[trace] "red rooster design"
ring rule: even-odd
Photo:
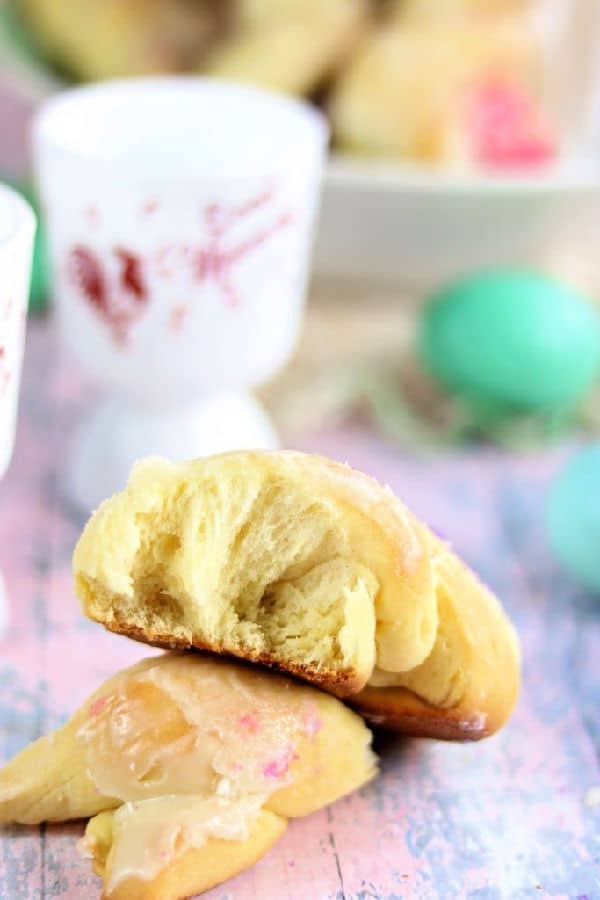
[[[71,248],[67,257],[66,273],[69,281],[108,327],[116,344],[122,348],[127,346],[132,327],[144,313],[149,301],[149,294],[146,277],[151,268],[160,279],[174,279],[181,271],[198,284],[211,282],[217,286],[227,306],[234,308],[240,301],[233,278],[236,267],[247,257],[292,221],[291,215],[285,212],[274,215],[272,221],[248,233],[236,243],[231,239],[234,228],[247,220],[251,223],[254,215],[272,202],[274,189],[269,187],[240,205],[227,207],[214,203],[207,205],[202,211],[207,236],[201,246],[169,245],[150,253],[145,261],[136,254],[122,247],[114,248],[105,259],[86,245],[78,244]],[[171,318],[172,330],[180,330],[185,315],[178,315],[178,319]],[[187,301],[184,307],[180,304],[177,310],[188,309]]]
[[[219,288],[227,304],[232,307],[237,306],[240,300],[233,284],[233,274],[236,266],[253,251],[292,221],[289,213],[283,213],[276,217],[272,224],[268,225],[234,246],[226,247],[227,238],[234,226],[250,217],[261,208],[268,206],[273,197],[273,188],[269,188],[239,206],[227,208],[217,204],[210,204],[203,211],[209,237],[206,245],[192,254],[195,276],[199,282],[213,281]]]
[[[113,338],[118,345],[123,346],[127,344],[131,327],[142,315],[148,299],[142,264],[138,256],[122,248],[117,248],[112,251],[112,255],[117,264],[118,274],[116,278],[111,278],[97,255],[90,249],[82,245],[74,246],[68,255],[67,270],[69,279],[77,288],[84,298],[102,318],[111,331]]]

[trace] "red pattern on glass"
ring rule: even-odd
[[[118,275],[116,279],[110,278],[98,256],[89,248],[79,245],[70,250],[67,262],[67,276],[83,297],[102,318],[109,327],[115,342],[122,347],[127,343],[131,326],[139,319],[148,301],[148,296],[143,275],[143,264],[139,257],[129,251],[118,248],[112,251],[112,255],[118,262]]]
[[[272,185],[239,205],[229,206],[213,203],[206,206],[202,211],[207,237],[201,246],[171,243],[150,252],[146,259],[122,246],[114,247],[106,261],[86,245],[77,244],[67,254],[66,275],[81,296],[107,324],[114,340],[120,347],[127,344],[131,327],[139,320],[149,301],[146,273],[153,269],[160,279],[171,279],[183,270],[198,284],[214,283],[230,308],[241,302],[234,281],[235,267],[293,221],[290,212],[276,213],[267,222],[234,243],[233,229],[248,221],[252,225],[253,216],[262,211],[267,212],[275,194]],[[190,307],[182,302],[173,309],[166,321],[172,332],[180,332]],[[142,212],[148,216],[159,209],[158,201],[151,199],[142,206]]]
[[[225,207],[218,204],[209,204],[204,211],[204,217],[208,232],[207,245],[195,251],[192,256],[195,276],[200,283],[211,281],[217,285],[228,305],[232,307],[238,305],[239,298],[233,282],[234,269],[241,261],[281,230],[289,225],[292,220],[291,213],[280,213],[273,222],[232,247],[225,247],[225,241],[232,228],[240,222],[245,220],[261,209],[268,206],[273,198],[274,191],[272,187],[256,195],[237,207]]]
[[[183,304],[178,306],[177,306],[171,311],[168,322],[170,330],[176,333],[181,332],[185,319],[188,313],[188,307]]]
[[[151,199],[144,203],[142,210],[142,214],[145,216],[150,216],[154,214],[158,210],[159,206],[158,200]]]
[[[95,226],[99,226],[101,219],[100,213],[98,209],[95,205],[90,205],[85,211],[85,215],[90,225]]]
[[[178,265],[178,258],[179,254],[178,249],[174,244],[169,244],[160,248],[155,254],[155,261],[157,273],[161,278],[167,279],[173,277]]]
[[[70,252],[68,259],[68,272],[70,279],[77,287],[89,303],[102,310],[106,304],[106,288],[103,270],[101,264],[94,253],[87,248],[80,245],[74,247]]]
[[[143,302],[147,299],[147,293],[145,284],[143,278],[140,259],[135,255],[126,250],[118,248],[114,252],[121,264],[120,280],[120,284],[123,291],[129,292],[140,301]]]
[[[490,78],[479,84],[470,92],[467,107],[466,127],[474,158],[480,164],[494,168],[529,169],[545,165],[555,159],[558,151],[557,142],[538,105],[522,86],[497,79]]]

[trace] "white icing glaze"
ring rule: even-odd
[[[110,858],[110,886],[131,875],[150,881],[184,849],[201,846],[210,836],[242,841],[247,836],[248,825],[270,795],[293,782],[293,764],[301,741],[314,739],[323,726],[318,707],[311,697],[310,690],[273,675],[223,661],[189,655],[169,654],[143,661],[110,681],[87,707],[87,719],[77,732],[77,740],[83,744],[89,774],[101,795],[125,802],[113,816],[113,847]]]
[[[166,794],[193,794],[235,797],[269,794],[290,783],[300,740],[315,733],[318,710],[304,690],[282,679],[228,663],[196,657],[172,655],[148,660],[108,684],[108,690],[90,704],[88,718],[76,735],[85,746],[88,770],[100,794],[123,801],[141,800]]]
[[[258,795],[233,801],[215,796],[207,798],[171,795],[125,804],[114,812],[112,826],[112,843],[107,874],[106,892],[110,893],[119,883],[128,878],[150,881],[157,877],[164,868],[191,848],[200,848],[211,838],[239,841],[248,839],[250,829],[266,797]]]

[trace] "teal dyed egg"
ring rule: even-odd
[[[552,486],[548,509],[548,527],[550,542],[556,558],[573,577],[593,592],[600,593],[600,477],[600,444],[595,444],[572,456]]]
[[[550,411],[568,409],[589,389],[600,372],[600,317],[594,308],[572,289],[552,279],[524,271],[488,271],[457,282],[432,297],[423,314],[419,343],[420,355],[425,368],[448,390],[474,402],[522,412]]]

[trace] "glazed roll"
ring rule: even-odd
[[[0,824],[52,822],[92,816],[81,847],[105,882],[105,898],[177,900],[200,892],[233,876],[259,859],[285,830],[287,818],[309,814],[366,783],[376,774],[376,760],[371,750],[371,735],[361,718],[333,697],[289,679],[232,661],[191,655],[167,654],[147,659],[107,680],[61,730],[34,742],[0,771]]]
[[[538,37],[525,19],[517,17],[496,22],[404,23],[392,22],[372,33],[343,70],[333,90],[329,105],[334,141],[345,152],[391,160],[407,159],[465,169],[471,167],[528,169],[546,165],[555,159],[558,146],[557,131],[545,107],[545,65]]]

